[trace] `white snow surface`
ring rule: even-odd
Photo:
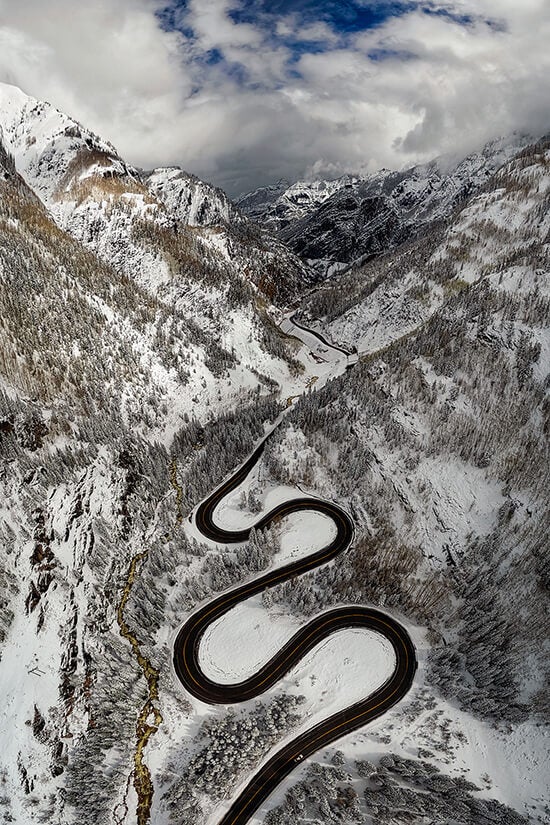
[[[24,613],[24,593],[5,645],[0,670],[2,754],[15,822],[27,825],[30,809],[22,804],[21,781],[17,768],[19,751],[49,792],[64,782],[48,775],[48,754],[31,731],[34,706],[45,713],[59,702],[59,663],[63,655],[61,631],[70,618],[69,590],[74,587],[80,617],[87,613],[87,528],[94,517],[104,517],[106,525],[116,525],[112,456],[102,452],[79,481],[85,508],[80,522],[68,530],[76,489],[63,484],[51,490],[48,503],[60,572],[44,599],[48,615],[38,636],[37,615]],[[113,217],[100,191],[87,201],[56,200],[58,187],[85,133],[96,150],[109,156],[110,170],[132,179],[134,174],[109,144],[81,129],[71,118],[7,85],[0,83],[0,117],[4,137],[20,171],[55,212],[58,222],[107,259],[129,232],[133,218],[150,213],[161,226],[180,197],[189,222],[228,216],[223,199],[204,208],[200,188],[189,188],[181,170],[157,170],[149,184],[163,191],[159,203],[148,203],[146,191],[125,195],[124,207]],[[483,775],[489,772],[494,786],[483,791],[526,813],[530,804],[544,817],[541,791],[548,778],[548,732],[529,722],[502,732],[439,700],[435,709],[408,716],[407,707],[423,687],[423,664],[428,647],[419,628],[409,627],[418,650],[420,669],[412,695],[388,715],[337,743],[351,766],[354,759],[372,759],[390,750],[417,758],[419,747],[431,749],[434,763],[454,775],[463,772],[483,787]],[[168,442],[190,408],[199,418],[249,397],[258,384],[251,367],[278,380],[281,397],[291,400],[316,382],[318,386],[343,371],[350,359],[284,319],[282,330],[303,342],[296,355],[305,368],[302,376],[291,375],[286,365],[259,348],[253,310],[237,310],[218,318],[219,292],[184,280],[175,291],[163,262],[131,245],[121,254],[120,265],[134,271],[145,288],[182,301],[205,332],[239,353],[241,364],[231,370],[231,390],[205,369],[199,345],[189,353],[191,366],[196,368],[185,385],[159,362],[152,364],[153,375],[171,404],[162,430],[147,434]],[[482,535],[489,531],[502,499],[499,487],[485,477],[483,470],[458,462],[427,459],[410,471],[373,436],[372,448],[384,473],[391,475],[411,510],[422,509],[424,499],[414,493],[419,484],[431,486],[433,508],[422,515],[427,550],[441,563],[445,546],[460,547],[469,531]],[[291,736],[374,690],[391,672],[394,654],[382,638],[366,631],[348,630],[326,639],[263,698],[267,700],[284,691],[306,696],[303,722]],[[199,656],[207,674],[225,684],[248,676],[277,651],[302,623],[255,597],[238,606],[212,626],[204,638]],[[335,322],[324,334],[336,341],[358,344],[363,351],[374,351],[415,327],[439,306],[444,297],[439,285],[432,285],[427,301],[411,301],[408,291],[418,285],[420,273],[409,273],[400,285],[393,284]],[[436,252],[443,257],[464,232],[476,233],[480,214],[502,231],[522,229],[524,240],[548,234],[549,217],[543,214],[535,227],[533,215],[547,191],[541,180],[531,193],[528,208],[504,190],[482,195],[449,231],[444,247]],[[187,718],[179,704],[166,695],[162,724],[145,756],[154,776],[166,767],[167,755],[195,734],[203,718],[223,711],[192,702],[192,714]],[[517,264],[507,270],[480,271],[498,254],[498,240],[480,243],[460,273],[465,284],[485,276],[494,287],[511,292],[548,288],[547,273],[527,271]],[[281,551],[272,560],[273,568],[315,551],[333,536],[331,520],[317,514],[298,513],[286,518],[281,525]],[[244,483],[221,503],[215,517],[228,528],[252,525],[259,517],[240,508],[241,493],[259,489],[263,513],[298,493],[294,488],[272,486],[260,464]],[[29,585],[32,542],[20,492],[7,489],[0,477],[4,504],[0,509],[0,529],[7,525],[17,534],[17,562],[22,583]],[[427,436],[424,421],[396,407],[394,419],[416,439]],[[452,391],[452,379],[437,375],[426,361],[416,365],[442,395]],[[205,229],[203,244],[229,260],[227,237]],[[542,349],[537,368],[541,373],[550,360],[550,331],[536,328],[534,334]],[[137,348],[144,364],[154,359],[145,337],[137,341],[127,329],[128,346]],[[277,803],[301,771],[299,767],[252,821],[258,823],[267,809]],[[85,731],[89,720],[80,707],[70,717],[71,737]],[[300,186],[293,187],[296,210],[310,208]],[[441,720],[450,720],[452,751],[447,754]],[[96,219],[104,227],[97,238],[86,239],[86,232]],[[330,187],[309,187],[320,198],[327,198]],[[93,177],[107,167],[95,164],[84,171]],[[107,324],[125,325],[103,308]],[[160,630],[158,644],[167,641],[168,627]],[[459,407],[465,402],[458,394],[453,403]],[[319,755],[329,760],[334,747]],[[216,808],[210,821],[216,822],[221,812]],[[202,538],[191,526],[188,534]]]
[[[177,167],[157,168],[145,179],[148,189],[166,205],[183,223],[194,226],[201,226],[218,225],[242,220],[234,206],[223,192],[207,184]]]
[[[318,681],[324,685],[323,707],[318,707],[309,720],[312,724],[327,715],[327,706],[331,713],[337,705],[343,708],[369,694],[384,682],[392,674],[395,658],[391,646],[382,636],[365,630],[342,630],[320,643],[317,649],[306,657],[281,683],[293,692],[293,683],[309,679],[312,686]],[[267,611],[258,595],[233,608],[230,612],[210,626],[201,643],[200,656],[201,666],[208,677],[222,684],[231,684],[248,678],[275,655],[303,623],[275,610]]]

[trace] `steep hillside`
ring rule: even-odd
[[[354,178],[347,175],[334,181],[298,182],[274,199],[261,214],[254,205],[259,199],[258,193],[243,198],[238,202],[242,209],[258,221],[271,227],[303,260],[307,260],[323,276],[354,262],[389,251],[406,241],[422,236],[432,224],[450,216],[455,208],[478,191],[496,170],[532,139],[525,135],[515,135],[488,143],[482,150],[458,162],[444,158],[400,172],[382,170],[369,176]]]
[[[423,788],[425,771],[459,771],[479,789],[487,779],[496,798],[540,822],[545,817],[540,768],[548,713],[548,571],[544,560],[550,513],[548,505],[549,474],[550,272],[549,239],[550,145],[545,141],[527,149],[495,175],[484,191],[461,212],[430,259],[435,264],[427,273],[425,295],[440,294],[439,308],[410,335],[392,336],[354,368],[318,392],[300,400],[272,443],[267,463],[276,478],[325,495],[337,495],[359,522],[357,544],[345,560],[279,592],[279,604],[310,613],[337,602],[377,604],[428,630],[426,657],[420,678],[426,690],[418,717],[398,713],[382,729],[395,758],[382,757],[374,733],[367,748],[375,757],[360,775],[369,780],[363,792],[382,824],[409,821],[399,813],[403,804],[428,817],[421,793],[407,796],[400,783],[401,766],[413,788]],[[377,299],[374,292],[347,314],[347,341],[367,335],[364,314]],[[456,801],[455,821],[469,823],[487,821],[447,778],[448,793]],[[286,823],[296,797],[291,796],[270,823]],[[334,791],[321,791],[320,811],[334,798]],[[497,821],[514,822],[513,814],[494,811]],[[330,331],[345,328],[336,320]],[[505,768],[512,761],[513,776]]]
[[[151,193],[166,205],[169,210],[177,215],[181,223],[193,226],[224,226],[244,227],[249,223],[222,190],[213,187],[177,167],[170,167],[156,169],[141,175]]]
[[[169,432],[188,414],[202,415],[212,403],[233,403],[237,398],[252,397],[261,386],[266,393],[278,387],[277,380],[292,383],[299,367],[267,317],[256,311],[253,293],[232,283],[220,290],[205,261],[203,270],[197,258],[192,312],[186,294],[180,302],[171,290],[151,292],[120,271],[104,263],[57,226],[45,207],[7,163],[7,176],[0,191],[2,236],[0,251],[3,332],[2,337],[3,378],[18,392],[35,398],[44,405],[70,403],[72,409],[90,416],[91,421],[99,421],[111,409],[142,431]],[[212,298],[225,307],[222,318],[212,314]]]
[[[178,226],[190,226],[195,228],[195,235],[201,242],[201,255],[216,253],[230,272],[251,281],[267,299],[280,304],[293,299],[304,291],[312,281],[312,274],[289,250],[287,246],[265,230],[252,223],[227,197],[223,192],[176,168],[168,168],[142,174],[142,178],[150,193],[162,204],[174,218]]]
[[[51,212],[56,222],[103,259],[136,280],[155,295],[161,290],[176,301],[189,291],[191,281],[204,279],[204,273],[227,289],[229,284],[252,285],[268,300],[288,301],[307,284],[310,276],[299,260],[278,243],[249,224],[220,191],[178,170],[160,170],[145,174],[125,163],[112,146],[47,103],[37,101],[13,87],[0,84],[0,121],[19,172]],[[208,303],[208,296],[201,295],[200,301]]]
[[[517,158],[506,164],[486,183],[480,194],[472,198],[448,221],[440,221],[428,234],[341,276],[314,292],[305,305],[304,317],[321,321],[323,326],[335,339],[357,347],[360,352],[371,353],[418,328],[454,293],[496,269],[501,271],[529,253],[532,265],[546,265],[546,237],[547,177],[544,159],[548,142],[542,141],[520,152]]]
[[[310,215],[332,196],[337,191],[358,182],[360,178],[347,175],[334,180],[300,181],[291,184],[287,181],[281,181],[276,185],[260,188],[239,198],[237,204],[244,213],[261,225],[266,225],[276,233],[301,219]]]
[[[117,254],[110,263],[100,232],[86,245],[61,227],[61,212],[68,204],[42,176],[51,170],[42,153],[36,167],[23,163],[43,201],[17,171],[11,144],[0,143],[0,457],[0,681],[3,703],[0,728],[10,733],[1,743],[2,811],[6,821],[73,823],[119,821],[124,809],[138,822],[147,822],[154,788],[145,755],[149,714],[158,720],[158,679],[162,678],[163,706],[185,719],[185,712],[170,680],[166,646],[157,647],[156,630],[143,610],[148,601],[138,589],[144,565],[162,565],[175,558],[189,573],[191,557],[203,551],[187,542],[181,528],[184,506],[245,456],[279,410],[279,399],[299,392],[308,376],[293,356],[300,343],[283,338],[265,312],[266,300],[255,287],[197,247],[172,246],[170,266],[179,267],[180,283],[161,285],[169,270],[156,234],[145,238],[151,249],[151,281],[135,276],[123,257],[137,255],[120,203],[108,188],[120,178],[84,178],[86,210],[97,210],[99,224],[117,214],[108,227],[119,235]],[[137,180],[132,211],[140,200],[164,221],[165,213]],[[76,199],[70,219],[91,228]],[[164,617],[163,626],[180,621],[182,604]],[[126,193],[133,173],[120,168]],[[51,169],[63,169],[65,149]]]
[[[144,173],[126,164],[112,147],[52,107],[0,85],[0,695],[0,806],[5,822],[69,825],[199,825],[219,821],[231,798],[280,743],[385,683],[394,655],[376,636],[345,630],[326,640],[256,702],[212,708],[183,692],[173,673],[174,638],[190,613],[231,586],[325,547],[334,525],[320,514],[296,512],[237,546],[203,541],[195,509],[270,434],[260,464],[217,506],[216,521],[230,529],[253,525],[260,514],[297,495],[318,494],[339,502],[356,522],[355,543],[331,563],[243,603],[210,627],[199,652],[210,678],[239,682],[287,643],[306,616],[334,604],[377,605],[400,621],[414,640],[419,667],[411,693],[385,716],[318,755],[319,762],[294,757],[297,785],[257,813],[267,823],[431,823],[524,825],[545,820],[548,629],[546,537],[548,533],[550,312],[549,245],[550,145],[545,141],[524,150],[478,188],[486,172],[480,168],[474,195],[448,218],[446,196],[425,197],[429,232],[312,292],[299,317],[314,320],[326,339],[299,329],[285,313],[284,336],[274,322],[310,277],[292,253],[253,225],[220,192],[175,168]],[[292,207],[310,217],[337,195],[320,187]],[[327,342],[329,338],[360,350],[358,361]]]

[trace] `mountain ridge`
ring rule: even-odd
[[[258,465],[218,503],[215,519],[225,530],[245,529],[295,496],[328,497],[354,519],[354,544],[331,564],[241,605],[205,638],[199,657],[209,679],[240,683],[285,645],[305,618],[326,606],[368,604],[396,616],[413,638],[419,664],[411,692],[388,716],[304,767],[303,781],[264,815],[268,825],[294,825],[297,817],[321,825],[343,820],[362,825],[366,810],[383,825],[422,819],[533,825],[545,817],[546,667],[548,569],[545,552],[548,530],[550,143],[543,141],[519,151],[447,215],[447,190],[438,220],[426,220],[419,235],[397,245],[403,215],[392,205],[396,229],[379,210],[380,254],[320,282],[294,254],[234,208],[224,194],[175,167],[146,173],[125,163],[112,146],[56,110],[10,90],[0,111],[0,298],[0,690],[1,696],[0,802],[6,821],[86,825],[196,825],[210,821],[281,742],[383,685],[390,659],[379,639],[354,633],[336,636],[301,662],[290,678],[273,685],[257,705],[211,711],[182,692],[172,675],[173,644],[183,620],[212,597],[326,544],[330,525],[302,511],[233,548],[204,542],[193,512],[214,489],[221,498],[228,480],[270,433]],[[415,214],[429,177],[401,179]],[[399,184],[382,171],[371,194],[381,206]],[[319,191],[325,202],[299,221],[313,220],[337,194]],[[322,334],[319,339],[292,323],[295,314]],[[329,340],[358,350],[351,358]]]
[[[258,190],[250,196],[245,195],[237,201],[241,209],[269,227],[323,277],[354,264],[370,256],[378,255],[428,231],[430,225],[447,218],[460,203],[477,192],[495,171],[534,139],[532,135],[515,133],[509,136],[492,140],[478,151],[458,160],[447,156],[400,171],[382,169],[365,176],[344,176],[333,181],[296,182],[272,199],[257,207],[253,201],[261,199]]]
[[[200,256],[214,256],[224,260],[221,266],[231,270],[238,280],[245,269],[243,259],[255,256],[256,268],[249,268],[249,277],[268,298],[286,301],[312,279],[307,268],[278,241],[249,222],[220,190],[177,168],[153,170],[145,173],[125,162],[111,145],[54,107],[26,95],[17,88],[0,83],[0,118],[4,125],[4,139],[8,144],[18,170],[28,184],[44,202],[58,224],[87,245],[107,261],[115,263],[153,289],[152,268],[159,269],[159,263],[151,260],[150,252],[138,239],[131,227],[145,224],[147,233],[158,231],[157,244],[163,234],[169,248],[178,242],[174,236],[187,234],[188,245],[201,247]],[[127,239],[122,247],[121,234]]]

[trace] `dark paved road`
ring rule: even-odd
[[[336,524],[336,536],[327,546],[305,558],[282,567],[221,595],[197,611],[182,627],[175,642],[173,660],[176,673],[185,688],[193,695],[207,703],[231,704],[256,697],[273,685],[323,639],[341,629],[362,627],[381,634],[391,643],[396,661],[392,675],[381,687],[364,699],[322,721],[280,749],[253,777],[221,821],[219,825],[244,825],[277,786],[301,761],[331,742],[381,716],[407,693],[412,683],[417,665],[414,646],[406,630],[391,617],[377,610],[359,606],[347,606],[325,612],[300,629],[278,653],[250,678],[236,684],[220,685],[210,680],[202,673],[198,659],[201,637],[210,624],[244,599],[329,561],[344,551],[353,539],[353,525],[348,515],[336,505],[320,500],[304,497],[279,505],[258,521],[253,528],[261,530],[288,513],[310,510],[329,516]],[[231,531],[216,527],[213,518],[214,510],[221,500],[246,477],[263,452],[263,443],[242,467],[204,502],[199,507],[196,517],[197,526],[205,536],[217,542],[234,543],[246,541],[251,529]]]
[[[314,336],[322,343],[328,347],[335,350],[341,352],[346,355],[351,355],[352,351],[330,342],[320,333],[310,328],[303,325],[296,320],[296,316],[295,314],[290,317],[290,321],[296,326]]]

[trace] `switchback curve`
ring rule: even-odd
[[[327,546],[305,558],[269,572],[216,598],[195,612],[181,628],[175,640],[173,661],[176,675],[190,693],[206,703],[229,704],[254,698],[276,683],[303,658],[305,654],[334,632],[348,628],[364,628],[379,633],[389,641],[395,654],[395,669],[384,684],[364,699],[334,714],[298,736],[272,756],[253,777],[220,821],[220,825],[244,825],[280,782],[303,760],[326,745],[382,715],[407,693],[412,683],[417,665],[414,646],[406,629],[391,617],[377,610],[360,606],[347,606],[328,611],[315,618],[299,630],[284,647],[251,677],[235,684],[219,684],[211,680],[202,672],[199,662],[199,650],[201,639],[209,625],[240,602],[266,589],[326,563],[344,551],[353,540],[353,524],[347,513],[336,505],[319,499],[303,497],[286,502],[274,508],[250,528],[232,531],[216,526],[213,515],[218,503],[241,483],[259,459],[265,447],[263,442],[239,469],[206,500],[197,508],[196,519],[197,527],[208,539],[229,544],[246,541],[252,529],[266,529],[276,520],[293,512],[314,511],[332,518],[336,526],[336,536]]]

